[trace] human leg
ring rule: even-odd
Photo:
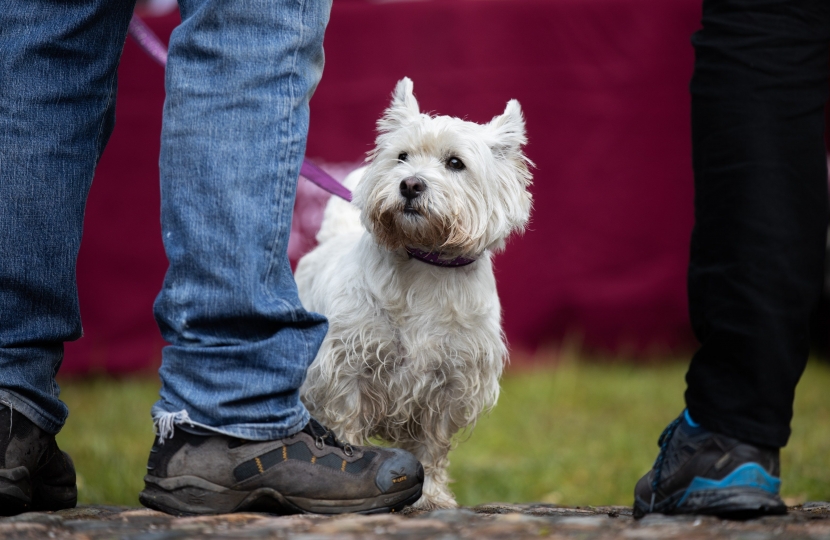
[[[53,509],[75,505],[75,479],[71,461],[55,446],[54,435],[63,427],[68,411],[60,399],[55,377],[63,357],[63,343],[82,336],[75,279],[75,265],[81,238],[85,202],[96,165],[114,125],[116,71],[134,1],[95,0],[84,3],[0,2],[0,209],[0,414],[0,496],[2,513],[15,513],[29,509]]]
[[[277,512],[371,512],[397,509],[419,498],[424,471],[408,452],[344,445],[311,419],[299,399],[299,388],[328,328],[325,318],[302,308],[286,253],[294,197],[308,129],[308,102],[322,72],[322,41],[331,2],[181,0],[182,23],[171,36],[167,74],[161,157],[162,231],[170,266],[155,306],[156,319],[169,346],[163,350],[161,398],[152,409],[158,435],[150,456],[141,503],[174,514],[199,514],[261,509]]]
[[[8,402],[52,435],[61,429],[68,412],[58,398],[59,390],[54,378],[62,359],[64,342],[78,339],[82,334],[75,279],[76,260],[80,244],[86,198],[98,160],[114,126],[116,71],[134,1],[98,1],[70,5],[39,2],[2,2],[0,12],[0,206],[0,400]]]
[[[167,72],[161,160],[163,238],[170,265],[154,311],[168,345],[163,352],[161,398],[152,411],[155,419],[185,420],[207,429],[246,439],[269,440],[298,432],[310,419],[299,400],[298,389],[328,327],[323,317],[306,311],[299,302],[286,251],[298,175],[304,153],[308,124],[308,102],[322,72],[322,41],[331,2],[218,2],[193,0],[180,2],[183,23],[171,35]]]
[[[692,325],[701,343],[687,374],[686,402],[694,419],[710,429],[759,445],[782,447],[787,443],[795,387],[807,361],[809,318],[818,301],[822,287],[828,216],[827,172],[824,139],[824,107],[828,97],[828,62],[830,58],[830,7],[825,2],[741,1],[712,1],[704,4],[704,28],[694,36],[697,59],[692,85],[693,151],[695,174],[695,226],[692,238],[689,278],[689,300]]]
[[[692,38],[697,57],[691,88],[696,221],[692,239],[689,278],[689,299],[692,324],[701,345],[687,373],[686,403],[695,427],[681,417],[667,429],[657,462],[635,489],[635,510],[641,515],[646,512],[773,513],[785,510],[778,496],[778,449],[787,443],[795,387],[807,360],[809,317],[821,292],[828,213],[827,175],[824,142],[824,108],[828,95],[828,47],[830,43],[830,11],[826,3],[740,0],[704,0],[702,29]]]

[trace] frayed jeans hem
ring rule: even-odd
[[[38,427],[44,431],[52,435],[59,433],[65,423],[65,419],[61,420],[51,417],[45,414],[28,400],[17,394],[7,389],[0,389],[0,405],[8,407],[13,410],[17,411],[34,423]]]
[[[182,425],[193,427],[219,434],[240,439],[256,441],[264,441],[282,439],[295,434],[302,430],[311,418],[309,413],[305,407],[301,407],[296,420],[275,425],[271,424],[233,424],[222,426],[213,426],[192,420],[186,410],[173,412],[164,410],[156,404],[151,411],[156,434],[162,441],[173,436],[175,427]],[[290,427],[283,427],[287,423]]]

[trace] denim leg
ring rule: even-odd
[[[247,439],[262,440],[282,437],[300,431],[310,416],[299,400],[299,388],[328,328],[324,317],[303,310],[286,254],[297,181],[307,138],[310,98],[323,72],[323,34],[329,17],[330,0],[242,0],[231,2],[184,0],[180,2],[182,24],[172,33],[167,70],[161,158],[163,240],[170,265],[155,306],[155,315],[163,335],[170,345],[163,349],[161,397],[151,413],[162,433],[175,424],[188,424]]]
[[[63,358],[63,342],[78,339],[82,334],[75,277],[86,199],[96,165],[114,125],[116,73],[134,0],[91,0],[84,2],[49,2],[34,0],[1,0],[0,5],[0,403],[13,407],[49,433],[58,433],[67,416],[67,407],[60,401],[55,376]]]

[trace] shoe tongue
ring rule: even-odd
[[[306,433],[314,437],[322,436],[326,435],[328,430],[314,418],[311,418],[301,431]]]
[[[343,445],[339,443],[334,436],[333,432],[321,424],[316,419],[311,418],[304,428],[301,431],[306,433],[315,438],[322,437],[324,443],[330,446],[336,446],[342,448]]]

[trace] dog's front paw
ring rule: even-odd
[[[424,486],[424,490],[421,497],[412,507],[419,510],[425,510],[446,509],[457,508],[458,504],[450,491],[447,488],[441,489],[434,485],[430,486],[430,482],[426,482]]]

